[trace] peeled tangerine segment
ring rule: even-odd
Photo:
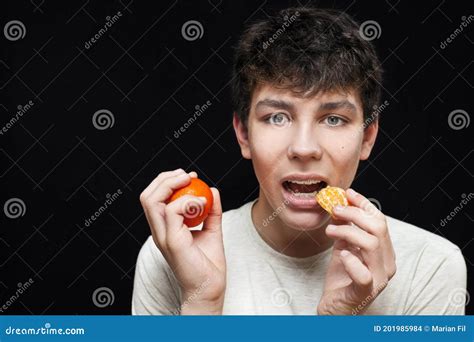
[[[336,205],[347,206],[348,202],[343,189],[336,187],[327,186],[327,187],[323,189],[316,194],[316,199],[320,206],[332,215],[333,213],[333,209]]]

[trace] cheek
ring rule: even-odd
[[[272,177],[269,176],[279,169],[279,165],[277,164],[284,162],[285,148],[285,144],[282,138],[278,139],[278,134],[270,130],[267,131],[263,130],[259,130],[258,134],[253,133],[253,134],[249,136],[250,150],[255,174],[261,185],[265,185],[265,183],[270,181]]]
[[[356,173],[359,161],[361,150],[361,144],[362,138],[360,134],[348,132],[345,134],[340,134],[337,140],[333,136],[325,140],[324,149],[328,157],[331,161],[333,169],[338,176],[337,182],[341,186],[349,186]]]

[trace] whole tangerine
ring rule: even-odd
[[[174,191],[167,202],[169,203],[185,195],[189,195],[206,198],[206,202],[204,206],[197,200],[193,198],[185,202],[184,203],[184,223],[189,227],[195,227],[204,221],[207,217],[213,205],[213,196],[210,187],[203,181],[197,178],[191,178],[191,182],[186,186]]]

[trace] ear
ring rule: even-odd
[[[233,119],[233,124],[237,139],[241,149],[241,151],[243,158],[247,159],[251,159],[251,155],[249,146],[248,135],[248,130],[245,124],[241,121],[236,112],[234,112]]]
[[[378,131],[378,119],[373,121],[370,125],[365,128],[364,133],[361,150],[360,156],[360,160],[367,160],[369,157],[372,149],[375,143]]]

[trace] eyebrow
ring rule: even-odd
[[[255,107],[257,109],[260,107],[269,107],[283,109],[290,111],[290,110],[294,109],[294,105],[292,103],[281,100],[267,99],[263,99],[258,102]]]
[[[342,100],[342,101],[322,103],[320,107],[321,110],[330,110],[343,109],[347,109],[351,111],[356,112],[356,106],[352,103],[347,100]]]
[[[290,111],[294,109],[294,105],[290,102],[282,100],[267,99],[263,99],[257,103],[255,108],[257,109],[260,107],[269,107],[283,109]],[[320,105],[319,110],[328,110],[347,109],[351,111],[356,112],[356,106],[348,100],[340,100],[342,101],[325,102]]]

